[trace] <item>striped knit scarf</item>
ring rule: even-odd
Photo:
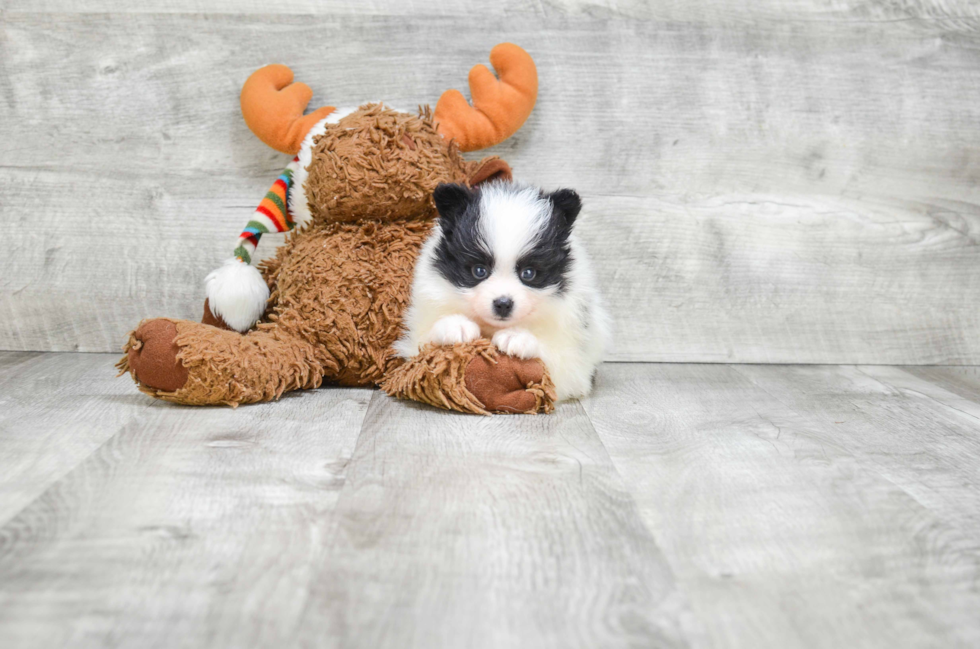
[[[262,234],[273,232],[284,232],[293,229],[295,225],[288,207],[288,199],[289,191],[293,183],[293,175],[300,167],[299,157],[296,156],[274,183],[260,203],[252,217],[239,237],[237,246],[233,253],[235,257],[246,264],[250,264],[252,255],[255,251]]]

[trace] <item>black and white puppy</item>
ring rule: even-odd
[[[565,188],[548,194],[528,185],[497,181],[474,189],[454,184],[439,184],[433,195],[440,216],[416,263],[411,300],[406,317],[406,333],[394,346],[402,357],[416,356],[424,343],[448,345],[487,337],[501,352],[520,358],[540,358],[549,370],[560,400],[585,396],[591,389],[593,375],[609,337],[610,326],[589,261],[572,229],[582,206],[578,194]]]

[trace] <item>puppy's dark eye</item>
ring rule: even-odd
[[[520,279],[525,282],[532,281],[536,276],[536,269],[528,267],[521,270],[520,275]]]
[[[485,266],[477,265],[472,268],[472,273],[475,278],[480,280],[485,279],[488,275],[488,270]]]

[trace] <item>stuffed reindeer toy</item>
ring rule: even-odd
[[[402,331],[403,314],[408,304],[415,260],[438,215],[431,196],[440,182],[475,186],[492,179],[510,179],[510,167],[496,156],[468,162],[459,154],[493,146],[514,134],[529,116],[537,97],[537,72],[530,55],[514,44],[497,44],[489,58],[500,79],[480,64],[469,72],[472,105],[456,90],[445,92],[432,112],[427,106],[412,115],[377,103],[346,111],[325,106],[303,116],[313,92],[284,66],[272,64],[253,73],[241,91],[241,107],[247,125],[265,144],[294,157],[261,202],[239,238],[232,258],[206,278],[203,322],[159,318],[144,320],[129,335],[118,369],[129,372],[144,394],[187,405],[242,404],[276,399],[288,391],[319,387],[323,382],[345,386],[379,386],[392,395],[466,413],[520,413],[551,412],[556,396],[547,368],[537,359],[520,359],[503,355],[484,339],[447,346],[426,346],[414,358],[401,358],[391,350]],[[274,257],[253,266],[252,259],[262,234],[289,231]]]

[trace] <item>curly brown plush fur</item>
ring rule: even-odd
[[[497,355],[488,341],[445,348],[430,347],[409,362],[395,357],[390,348],[401,332],[402,315],[408,303],[415,259],[437,216],[430,194],[442,182],[470,182],[510,173],[506,163],[494,157],[469,163],[436,132],[428,107],[415,116],[368,104],[340,121],[314,140],[305,188],[312,220],[288,236],[273,258],[259,266],[272,292],[264,319],[245,335],[227,329],[206,307],[204,323],[165,319],[144,321],[130,334],[118,369],[129,372],[144,392],[160,399],[193,405],[249,403],[274,399],[291,390],[319,387],[324,381],[345,386],[381,386],[390,394],[464,412],[549,412],[556,398],[553,386],[540,360],[523,361]]]
[[[381,383],[382,389],[396,397],[416,400],[438,407],[477,414],[496,412],[522,413],[551,412],[556,398],[555,387],[541,363],[529,363],[498,353],[488,340],[479,340],[475,342],[442,347],[429,346],[417,357],[391,371]]]
[[[368,217],[380,220],[431,219],[431,193],[440,182],[468,182],[470,164],[464,161],[455,145],[449,146],[435,130],[427,107],[417,116],[397,112],[375,103],[341,119],[338,125],[315,139],[306,184],[310,210],[316,222],[361,221]]]

